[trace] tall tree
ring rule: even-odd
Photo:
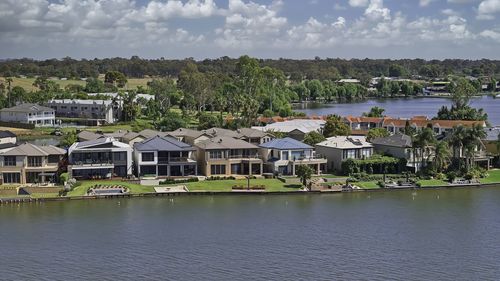
[[[385,115],[384,116],[385,109],[381,108],[377,106],[373,107],[372,107],[369,112],[364,112],[362,115],[366,117],[384,117]]]
[[[329,115],[327,118],[323,132],[323,135],[328,138],[328,137],[339,136],[346,136],[350,134],[351,130],[349,126],[345,123],[343,121],[341,117],[337,115]]]
[[[304,186],[308,188],[309,188],[308,182],[311,178],[313,173],[313,169],[307,165],[300,165],[296,167],[296,171],[297,177],[299,177],[302,184]]]

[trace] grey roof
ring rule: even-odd
[[[125,136],[125,135],[129,132],[125,130],[120,130],[116,131],[112,133],[106,133],[103,135],[110,137],[117,138],[121,138]]]
[[[166,136],[169,134],[165,132],[162,132],[150,129],[145,129],[138,133],[138,134],[146,138],[151,138],[157,136]]]
[[[176,130],[169,133],[170,135],[178,137],[185,137],[185,136],[193,138],[197,138],[205,134],[205,132],[191,129],[184,128],[180,128]]]
[[[195,145],[199,147],[202,149],[208,150],[213,149],[254,149],[259,148],[255,145],[254,145],[242,140],[233,138],[231,137],[216,137],[210,139],[199,142],[199,143]]]
[[[17,105],[13,107],[0,109],[0,111],[5,112],[18,112],[33,113],[49,111],[54,111],[54,109],[36,104],[30,103],[25,103],[23,104]]]
[[[0,132],[0,138],[4,138],[17,137],[13,132],[5,130],[1,131]]]
[[[302,142],[296,140],[292,138],[287,137],[285,138],[279,139],[275,139],[268,142],[260,145],[260,147],[266,148],[283,150],[288,149],[312,149],[313,147]]]
[[[95,140],[103,137],[103,135],[88,131],[81,131],[81,132],[77,134],[77,136],[80,141],[84,141]]]
[[[493,127],[495,128],[490,128],[486,129],[487,136],[485,140],[490,141],[498,141],[499,139],[500,131],[500,127]]]
[[[169,136],[164,137],[160,136],[155,136],[155,137],[147,139],[139,143],[135,143],[134,148],[140,151],[191,151],[196,150],[191,145],[181,142],[174,138]]]
[[[399,147],[412,147],[412,140],[410,136],[402,134],[395,134],[390,136],[381,138],[376,138],[371,141],[372,144]]]
[[[142,136],[138,133],[134,132],[130,132],[126,133],[123,137],[123,140],[126,141],[130,141],[137,137]]]
[[[80,148],[82,147],[98,145],[107,143],[108,141],[109,143],[109,138],[104,137],[102,138],[91,140],[80,142],[77,143],[76,148]]]
[[[17,144],[13,143],[2,143],[4,144],[0,144],[0,149],[4,149],[11,148],[17,146]]]
[[[238,130],[241,135],[248,138],[261,138],[271,134],[264,132],[263,131],[250,128],[242,128]]]
[[[51,145],[45,146],[39,146],[29,143],[24,144],[20,145],[9,150],[3,153],[2,155],[7,156],[39,156],[58,155],[62,155],[66,153],[66,151],[60,148]]]
[[[203,132],[211,137],[224,137],[241,138],[244,136],[238,132],[235,131],[222,128],[213,127],[213,128],[208,129],[203,131]]]

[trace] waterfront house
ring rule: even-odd
[[[414,149],[412,140],[410,136],[402,134],[396,134],[386,137],[379,138],[375,138],[370,142],[373,144],[375,152],[382,155],[389,155],[396,158],[405,159],[407,163],[406,166],[415,172],[417,172],[421,169],[422,165],[422,155],[420,149]],[[425,157],[431,159],[433,153],[431,150],[430,155],[426,155]]]
[[[324,171],[327,160],[323,157],[316,155],[313,147],[289,137],[279,139],[275,139],[260,145],[260,153],[265,161],[266,172],[285,175],[296,175],[296,167],[299,165],[307,165],[314,169],[316,174],[320,174]]]
[[[58,174],[61,168],[60,163],[66,153],[65,150],[52,146],[39,146],[27,143],[7,149],[0,153],[0,182],[3,184],[26,184],[56,182]]]
[[[328,169],[335,171],[341,171],[342,167],[342,162],[348,159],[363,159],[371,157],[373,154],[373,146],[371,143],[367,142],[365,136],[338,136],[329,138],[315,145],[317,153],[325,156],[327,160]]]
[[[98,125],[111,124],[120,119],[121,111],[120,105],[114,103],[110,100],[93,100],[71,99],[53,99],[46,104],[54,110],[57,117],[72,118],[76,118],[83,119],[87,122]]]
[[[134,156],[137,174],[141,177],[146,176],[151,176],[156,178],[161,177],[180,177],[193,176],[197,175],[197,163],[195,157],[195,153],[196,149],[191,145],[181,142],[174,138],[169,136],[156,136],[134,144]]]
[[[307,133],[314,131],[322,133],[326,120],[306,119],[295,119],[281,122],[277,122],[269,124],[265,126],[255,126],[251,128],[265,132],[278,132],[285,133],[287,136],[297,140],[302,141]]]
[[[101,134],[100,134],[85,130],[80,132],[77,135],[77,139],[80,143],[81,142],[94,140],[105,137]]]
[[[168,134],[173,136],[177,138],[179,140],[186,143],[193,145],[197,144],[199,142],[207,140],[214,136],[212,136],[208,134],[204,131],[200,131],[191,129],[184,128],[180,128],[176,130],[168,133]]]
[[[263,132],[263,131],[250,128],[242,128],[237,130],[237,132],[241,135],[241,139],[253,144],[257,145],[265,143],[270,141],[274,139],[273,135],[267,132]]]
[[[242,140],[229,137],[216,137],[200,141],[194,145],[197,147],[197,157],[201,172],[206,176],[233,176],[256,175],[262,175],[263,162],[260,158],[258,152],[258,147],[255,145]]]
[[[53,109],[43,106],[36,104],[26,103],[18,105],[8,108],[4,108],[0,110],[0,120],[4,122],[11,122],[28,124],[32,124],[39,127],[55,126],[55,113]]]
[[[71,177],[78,179],[100,178],[125,177],[132,175],[132,149],[129,144],[122,143],[110,137],[105,137],[94,140],[74,143],[68,150],[69,165],[68,170]]]
[[[494,127],[486,129],[486,131],[487,135],[485,139],[482,140],[485,146],[488,153],[492,155],[496,155],[500,154],[498,143],[499,143],[500,139],[499,140],[500,134],[500,127]]]

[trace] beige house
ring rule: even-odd
[[[326,157],[328,161],[328,168],[333,171],[341,171],[342,167],[342,162],[348,159],[363,159],[371,157],[373,154],[373,145],[367,142],[365,137],[361,136],[339,136],[335,137],[327,138],[327,140],[320,143],[316,144],[316,152]]]
[[[206,176],[234,176],[257,175],[262,175],[263,162],[260,158],[258,152],[259,148],[255,145],[242,140],[229,137],[216,137],[196,143],[198,163],[200,167],[199,171],[200,171]]]
[[[38,146],[28,143],[7,150],[0,154],[0,180],[2,184],[21,184],[40,183],[53,182],[57,179],[57,175],[59,168],[59,164],[66,152],[65,150],[52,146]]]

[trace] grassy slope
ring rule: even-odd
[[[186,185],[190,191],[231,191],[233,185],[247,186],[247,180],[219,180],[217,181],[204,181],[188,183]],[[266,191],[276,191],[280,192],[289,191],[298,191],[302,185],[288,184],[284,183],[276,179],[250,179],[250,186],[260,185],[264,185],[266,187]]]
[[[490,170],[492,171],[488,171],[489,176],[483,179],[480,179],[480,182],[483,183],[500,183],[500,170]]]
[[[376,181],[371,181],[367,182],[358,182],[352,183],[352,184],[360,187],[364,189],[376,189],[380,188],[377,183]]]
[[[19,78],[13,77],[13,82],[12,86],[19,86],[23,88],[28,91],[34,91],[38,89],[32,85],[36,78]],[[151,81],[151,78],[129,78],[126,89],[135,89],[139,86],[147,87],[147,82]],[[66,80],[50,79],[57,83],[62,88],[70,84],[75,84],[85,86],[86,82],[81,80]]]
[[[115,181],[109,180],[111,181],[83,181],[80,186],[76,187],[73,191],[68,192],[67,196],[73,197],[74,196],[81,196],[85,195],[89,188],[97,184],[106,185],[121,185],[129,188],[132,194],[141,193],[154,192],[154,188],[150,186],[143,186],[141,185],[128,183],[120,181]]]
[[[434,179],[430,180],[422,180],[418,182],[421,184],[421,187],[426,187],[443,186],[447,186],[448,184],[448,182],[441,180]]]

